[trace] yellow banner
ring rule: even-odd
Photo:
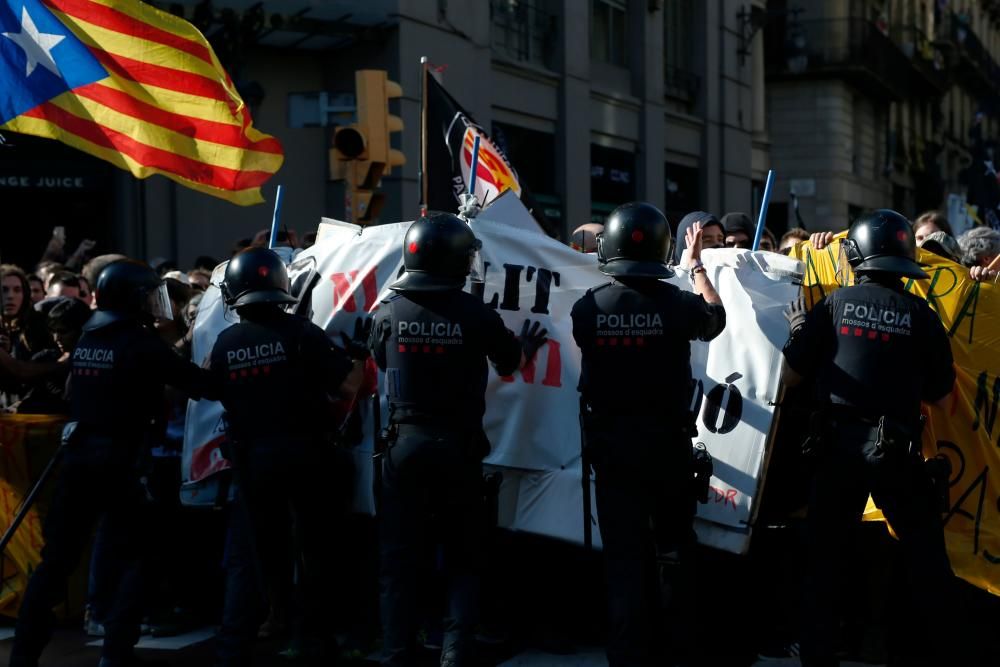
[[[944,517],[946,538],[951,564],[956,574],[969,582],[1000,596],[1000,425],[996,424],[1000,394],[1000,289],[992,283],[970,281],[967,269],[934,254],[918,250],[919,258],[930,278],[921,280],[904,279],[907,290],[924,298],[939,315],[950,338],[957,374],[957,382],[947,409],[927,406],[922,407],[929,418],[923,441],[925,457],[943,453],[951,463],[953,472],[950,481],[950,509]],[[854,284],[854,275],[840,251],[839,240],[818,252],[805,243],[796,247],[791,255],[805,262],[803,292],[809,307],[838,287]],[[867,512],[865,518],[874,518],[873,512]]]
[[[65,418],[43,415],[0,415],[0,534],[7,529],[25,497],[59,445]],[[49,493],[39,498],[39,502],[28,513],[0,559],[0,615],[16,616],[30,574],[40,561],[40,552],[43,544],[41,521],[51,489],[51,483]]]

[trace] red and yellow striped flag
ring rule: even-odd
[[[244,206],[264,201],[259,189],[280,167],[284,156],[279,141],[252,128],[250,113],[204,36],[192,24],[136,0],[0,0],[0,129],[52,138],[115,164],[142,179],[157,173],[189,187]]]

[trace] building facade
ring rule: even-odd
[[[771,0],[769,23],[765,29],[768,125],[772,142],[771,158],[777,177],[774,200],[787,211],[787,221],[795,225],[794,208],[787,205],[798,200],[800,214],[809,229],[843,229],[863,208],[892,207],[911,217],[925,210],[945,206],[950,195],[965,196],[975,153],[996,134],[1000,77],[997,56],[1000,45],[1000,2],[977,0]]]
[[[418,208],[420,58],[425,55],[438,70],[445,86],[506,151],[538,203],[565,233],[583,222],[602,219],[616,205],[638,197],[662,206],[674,222],[689,210],[756,212],[768,168],[778,176],[767,221],[775,233],[801,223],[812,229],[840,229],[865,207],[892,206],[911,216],[966,194],[975,152],[992,152],[1000,115],[1000,2],[993,0],[453,0],[215,0],[160,3],[199,25],[214,45],[253,111],[256,127],[281,139],[287,153],[284,167],[263,190],[269,203],[244,209],[182,188],[158,176],[142,182],[91,157],[53,142],[8,134],[0,152],[0,181],[11,235],[3,257],[30,265],[56,225],[65,226],[71,242],[94,237],[104,249],[121,249],[141,257],[174,257],[184,265],[203,253],[224,259],[234,242],[269,226],[276,184],[285,185],[284,223],[304,234],[322,217],[344,217],[343,185],[329,180],[328,153],[335,124],[350,122],[350,99],[355,69],[385,68],[405,93],[392,110],[404,119],[405,129],[395,140],[409,162],[383,179],[383,221],[411,219]],[[326,92],[329,108],[321,113],[317,100]]]
[[[200,254],[225,258],[234,242],[269,226],[276,184],[285,186],[282,221],[301,233],[315,228],[320,217],[343,217],[343,185],[329,180],[328,154],[334,123],[349,122],[349,110],[318,111],[316,100],[322,91],[332,100],[352,89],[355,69],[384,68],[405,92],[396,110],[406,125],[398,140],[409,162],[383,179],[383,221],[413,219],[418,208],[420,57],[440,68],[444,86],[500,143],[539,203],[564,231],[603,217],[617,204],[641,198],[663,207],[674,222],[684,213],[701,207],[719,215],[729,211],[754,211],[770,161],[764,90],[766,49],[759,33],[749,40],[746,28],[751,7],[763,12],[765,1],[711,0],[280,0],[186,0],[156,3],[196,23],[210,39],[253,112],[255,127],[282,140],[286,164],[264,189],[269,204],[243,208],[182,188],[158,176],[142,182],[69,148],[9,135],[13,149],[0,151],[0,178],[21,178],[22,174],[80,177],[85,186],[57,192],[38,186],[18,189],[17,217],[31,216],[66,226],[70,239],[97,238],[104,249],[121,249],[140,257],[172,257],[185,266]],[[52,226],[43,222],[24,232],[24,239],[42,248]],[[26,155],[39,156],[28,170]]]

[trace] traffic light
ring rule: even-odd
[[[351,221],[358,223],[370,222],[378,217],[384,198],[382,194],[376,191],[383,175],[391,172],[392,168],[405,164],[405,156],[399,151],[391,148],[390,133],[403,131],[403,121],[388,112],[389,99],[402,96],[402,88],[395,82],[388,80],[384,70],[358,70],[356,76],[357,122],[349,126],[337,128],[333,140],[333,148],[330,152],[330,172],[332,180],[345,180],[348,215]]]

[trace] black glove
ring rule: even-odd
[[[800,297],[789,304],[784,313],[784,315],[789,324],[790,332],[793,336],[805,323],[807,314],[804,297]]]
[[[532,322],[526,319],[523,324],[520,336],[524,357],[528,361],[532,360],[540,347],[547,341],[547,329],[540,329],[541,325],[538,321]]]
[[[364,318],[358,317],[355,322],[353,337],[349,337],[346,333],[342,332],[340,334],[346,353],[354,360],[364,360],[370,357],[370,351],[368,345],[370,335],[373,323],[373,317]]]

